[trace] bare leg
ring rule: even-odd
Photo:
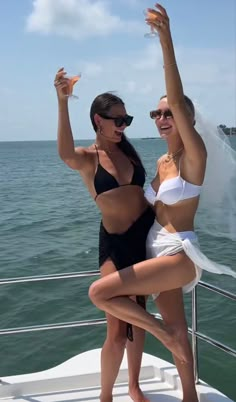
[[[127,354],[129,374],[129,394],[131,398],[134,402],[149,402],[149,399],[146,398],[140,388],[139,383],[139,378],[140,370],[141,366],[142,354],[144,347],[145,336],[145,332],[143,329],[133,326],[133,338],[134,338],[133,342],[127,341]]]
[[[100,402],[112,402],[112,393],[114,384],[117,377],[124,353],[126,341],[126,324],[118,319],[114,317],[109,314],[106,314],[107,322],[107,335],[106,339],[102,348],[101,357],[101,387]],[[112,261],[108,260],[103,265],[100,269],[101,271],[101,276],[103,277],[111,273],[117,271]]]
[[[112,402],[112,393],[114,384],[117,377],[124,353],[126,341],[126,323],[121,321],[116,318],[106,314],[107,322],[107,336],[101,352],[101,387],[100,402]]]
[[[133,397],[134,402],[146,402],[140,389],[138,383],[144,342],[145,332],[139,328],[134,330],[134,341],[132,342],[127,341],[127,323],[120,320],[106,313],[107,321],[107,336],[102,349],[101,358],[101,389],[100,402],[112,402],[112,392],[115,381],[117,377],[124,353],[126,343],[127,345],[127,350],[129,373],[130,379],[129,383],[130,385],[129,389]],[[102,278],[112,272],[116,272],[116,269],[112,261],[107,260],[101,269]]]
[[[90,286],[89,295],[94,304],[101,309],[122,320],[147,330],[156,337],[176,356],[182,361],[187,362],[189,357],[186,352],[179,339],[178,330],[166,327],[138,305],[127,297],[127,295],[134,295],[141,294],[148,295],[182,287],[193,280],[196,276],[194,265],[185,254],[182,252],[171,256],[167,256],[155,258],[139,263],[115,273],[114,273],[96,281]]]
[[[183,402],[198,402],[194,378],[193,361],[192,352],[188,337],[187,326],[185,315],[182,291],[183,290],[179,288],[174,290],[164,292],[159,295],[155,301],[159,311],[165,323],[169,326],[173,328],[177,328],[181,342],[186,351],[186,357],[188,354],[188,363],[183,365],[177,357],[173,356],[181,380],[183,392]]]

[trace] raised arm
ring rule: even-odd
[[[68,104],[68,98],[69,80],[65,77],[66,73],[63,67],[57,71],[54,83],[57,92],[58,102],[58,134],[57,138],[58,148],[58,152],[60,157],[67,165],[73,169],[77,170],[81,170],[85,169],[90,164],[91,160],[91,154],[85,148],[81,147],[75,148],[74,143],[71,127],[69,115]]]
[[[168,104],[173,114],[175,122],[184,145],[186,156],[189,160],[195,160],[201,156],[204,160],[206,157],[206,152],[204,144],[201,137],[196,131],[194,127],[193,118],[189,109],[185,102],[183,88],[176,61],[173,43],[170,30],[169,19],[165,9],[159,4],[155,4],[156,9],[149,9],[151,17],[146,20],[149,25],[158,32],[162,49],[163,55],[165,78]]]

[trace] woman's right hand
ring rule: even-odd
[[[56,89],[57,93],[58,100],[61,101],[66,101],[68,100],[69,88],[69,79],[67,78],[65,78],[66,73],[64,70],[64,66],[57,71],[54,81],[54,85]]]
[[[152,8],[147,9],[150,14],[149,15],[146,19],[146,22],[153,30],[158,32],[160,39],[161,42],[167,40],[165,39],[169,40],[170,36],[170,29],[169,18],[167,13],[164,7],[163,7],[158,3],[154,5],[156,9]]]

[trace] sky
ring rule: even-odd
[[[148,39],[143,36],[149,29],[144,20],[143,9],[153,6],[152,1],[136,0],[0,0],[0,43],[1,55],[0,72],[1,76],[0,95],[0,141],[56,140],[57,130],[57,100],[53,82],[57,69],[63,66],[69,74],[82,73],[81,79],[74,88],[74,92],[79,96],[79,100],[69,100],[69,104],[72,128],[75,139],[94,139],[94,134],[89,117],[90,106],[94,98],[102,92],[113,91],[124,100],[127,112],[134,116],[133,124],[125,131],[129,138],[156,137],[158,132],[149,116],[149,111],[155,109],[159,99],[165,92],[162,56],[159,38]],[[236,0],[163,0],[161,4],[166,8],[170,18],[170,24],[179,68],[185,93],[191,98],[205,117],[217,125],[236,126]]]

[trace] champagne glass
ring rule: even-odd
[[[150,27],[150,32],[146,32],[148,33],[144,34],[144,37],[149,38],[154,38],[158,36],[158,32],[155,31],[154,28]],[[152,19],[154,15],[154,14],[149,11],[146,9],[142,11],[144,12],[143,13],[145,17],[145,19],[150,18],[148,19]]]
[[[69,87],[68,94],[65,96],[67,96],[71,99],[78,99],[78,96],[73,94],[73,88],[75,84],[79,81],[81,77],[81,73],[79,73],[75,75],[70,74],[72,75],[68,74],[65,78],[67,78],[69,81]]]

